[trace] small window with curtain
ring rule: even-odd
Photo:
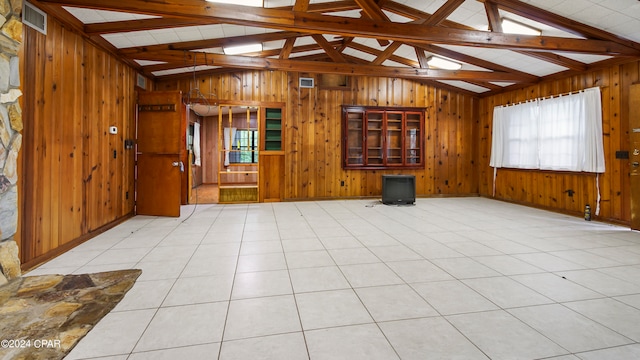
[[[241,164],[252,164],[258,162],[258,145],[259,147],[258,131],[256,130],[238,129],[235,134],[232,146],[232,150],[229,155],[230,159],[230,163]]]

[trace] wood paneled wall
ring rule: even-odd
[[[489,165],[492,110],[494,106],[601,85],[603,93],[606,171],[600,178],[602,218],[629,223],[629,161],[615,159],[615,151],[629,150],[628,85],[640,81],[640,61],[539,84],[515,91],[481,99],[408,80],[359,76],[351,78],[350,89],[302,89],[297,86],[299,77],[317,77],[312,74],[275,71],[250,71],[197,77],[197,85],[190,80],[165,80],[156,85],[157,90],[177,89],[187,92],[196,85],[204,95],[215,94],[218,100],[280,102],[286,103],[284,178],[283,198],[287,200],[364,197],[378,197],[381,192],[381,174],[401,173],[417,175],[417,195],[492,195],[492,171]],[[25,27],[22,62],[24,137],[21,159],[20,240],[22,261],[28,266],[55,254],[132,213],[134,204],[133,150],[124,150],[124,140],[135,137],[135,71],[51,19],[47,37]],[[344,170],[341,166],[341,108],[342,104],[415,107],[426,107],[425,132],[425,168],[420,170]],[[499,171],[495,198],[577,214],[582,212],[585,204],[595,205],[595,179],[593,175],[504,169]],[[118,126],[118,135],[108,134],[108,126]],[[567,195],[568,188],[577,191],[572,198]],[[203,122],[203,134],[207,134],[207,122]],[[203,180],[212,176],[204,172]]]
[[[600,176],[601,208],[600,218],[607,220],[625,223],[630,222],[630,204],[629,159],[616,159],[615,151],[630,150],[629,139],[629,85],[640,80],[640,61],[627,64],[591,71],[578,75],[545,82],[518,90],[485,98],[480,101],[479,151],[480,191],[481,195],[492,196],[493,169],[489,167],[491,148],[492,113],[494,106],[515,103],[530,99],[566,93],[600,85],[602,94],[604,144],[606,172]],[[585,205],[589,203],[594,213],[597,196],[596,183],[594,174],[498,169],[495,198],[580,215],[584,210]],[[576,192],[571,198],[566,191],[570,189]]]
[[[59,252],[103,227],[132,213],[134,203],[133,150],[124,150],[124,139],[134,139],[135,72],[131,68],[86,41],[75,33],[67,30],[50,17],[48,32],[45,36],[25,26],[22,67],[24,74],[23,91],[23,104],[24,136],[22,153],[20,215],[21,220],[20,245],[21,260],[27,267]],[[109,134],[109,126],[118,126],[118,135]]]
[[[192,79],[159,81],[156,90],[180,90],[187,92],[196,85],[203,94],[216,94],[220,101],[270,101],[286,103],[286,117],[284,180],[284,200],[379,196],[381,192],[381,174],[416,174],[418,195],[465,195],[478,193],[478,173],[474,155],[477,149],[477,121],[476,116],[479,102],[477,98],[440,89],[409,80],[360,76],[351,78],[351,88],[346,90],[304,89],[297,88],[299,77],[316,77],[312,74],[288,73],[277,71],[248,71],[229,74],[220,74],[197,77],[195,85]],[[424,170],[343,170],[341,164],[341,108],[342,104],[392,106],[410,106],[427,108],[425,129],[426,163]]]

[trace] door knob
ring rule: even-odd
[[[640,166],[640,163],[638,162],[632,162],[632,166],[635,167],[636,167]]]
[[[172,164],[173,167],[178,167],[180,168],[180,172],[184,172],[184,165],[182,161],[176,161],[172,162]]]

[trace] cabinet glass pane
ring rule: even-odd
[[[363,126],[364,114],[361,112],[350,112],[346,114],[347,120],[347,144],[346,154],[347,158],[346,161],[347,165],[360,165],[364,164],[363,153]]]
[[[383,112],[378,113],[372,112],[367,114],[367,164],[372,164],[379,165],[383,164],[383,154],[382,150],[383,142],[382,132],[383,126]]]
[[[402,113],[387,112],[386,133],[386,162],[390,165],[395,165],[402,164],[402,120],[403,118]]]
[[[421,135],[420,130],[421,126],[421,118],[420,114],[408,113],[406,116],[406,132],[405,136],[406,162],[408,164],[421,164],[421,154],[422,152],[420,148],[421,142]]]

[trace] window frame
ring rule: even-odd
[[[260,146],[258,129],[237,129],[232,144],[229,162],[230,165],[238,165],[257,164],[259,159],[259,144]],[[242,160],[242,158],[247,156],[250,157],[251,162],[241,161],[235,161],[231,159],[236,158]],[[241,144],[242,140],[246,140],[249,144],[245,145]],[[242,134],[247,133],[246,138],[243,138]],[[248,147],[245,149],[241,148],[244,146]]]

